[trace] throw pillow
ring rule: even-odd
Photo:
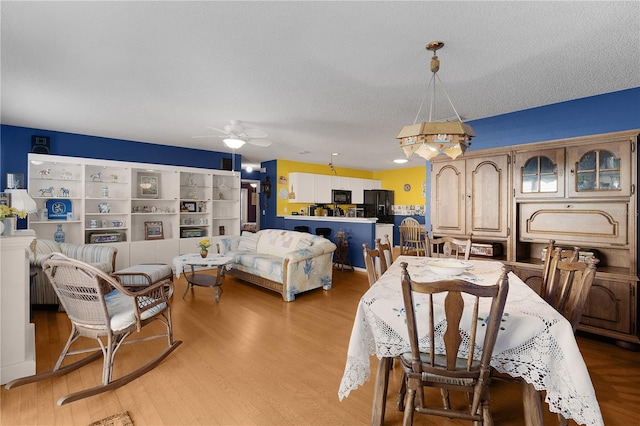
[[[238,251],[256,251],[257,247],[258,239],[258,234],[247,231],[243,231],[240,240],[238,247]]]

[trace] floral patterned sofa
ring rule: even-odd
[[[260,286],[280,293],[286,302],[294,301],[296,294],[321,287],[325,290],[330,290],[332,285],[333,255],[337,245],[322,237],[302,232],[275,229],[266,229],[253,233],[244,231],[241,236],[231,236],[220,239],[217,243],[218,253],[235,258],[226,273]]]

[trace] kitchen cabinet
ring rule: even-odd
[[[304,173],[296,173],[289,173],[289,184],[290,192],[294,193],[294,198],[290,198],[288,202],[295,203],[315,203],[315,189],[316,183],[314,174]]]
[[[218,170],[35,154],[29,154],[28,191],[38,206],[38,213],[29,215],[29,226],[41,239],[53,239],[58,225],[62,225],[66,242],[111,245],[117,248],[116,267],[120,269],[139,263],[156,262],[171,263],[172,258],[180,253],[181,247],[190,247],[189,251],[197,251],[196,243],[199,238],[221,235],[240,235],[240,175],[232,171]],[[45,211],[49,205],[54,211]]]
[[[480,237],[503,238],[508,237],[510,216],[508,191],[510,179],[509,168],[509,155],[505,153],[495,153],[489,156],[467,156],[463,159],[449,160],[433,159],[431,173],[431,209],[432,235],[466,235],[473,234],[474,240]]]
[[[352,204],[360,204],[364,203],[364,189],[379,189],[381,185],[381,181],[377,180],[327,175],[294,172],[289,174],[289,182],[291,191],[295,193],[295,198],[289,199],[290,202],[297,203],[305,203],[328,204],[332,204],[332,195],[331,191],[334,189],[351,190],[352,194]]]
[[[329,175],[315,175],[314,179],[315,181],[315,202],[321,204],[332,204],[332,177]]]

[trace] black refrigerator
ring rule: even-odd
[[[365,217],[374,217],[378,218],[378,223],[394,223],[393,216],[392,207],[394,203],[394,191],[390,190],[364,190],[364,211]]]

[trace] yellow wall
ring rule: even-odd
[[[394,190],[395,204],[412,205],[425,205],[425,199],[422,193],[426,177],[426,166],[413,168],[392,170],[373,172],[365,170],[335,167],[338,176],[381,180],[382,189]],[[290,203],[288,199],[279,198],[282,189],[290,192],[289,179],[289,173],[296,172],[329,175],[335,175],[328,164],[319,164],[299,162],[279,159],[277,163],[277,180],[274,193],[277,201],[277,215],[289,215],[294,211],[300,212],[300,210],[308,207],[309,203]],[[411,186],[410,191],[406,192],[402,188],[408,182]],[[286,177],[287,183],[280,183],[280,177]]]
[[[426,184],[426,164],[425,166],[373,172],[373,179],[381,180],[382,184],[382,189],[394,190],[394,205],[425,205],[424,189]],[[410,185],[409,191],[404,190],[405,183]]]

